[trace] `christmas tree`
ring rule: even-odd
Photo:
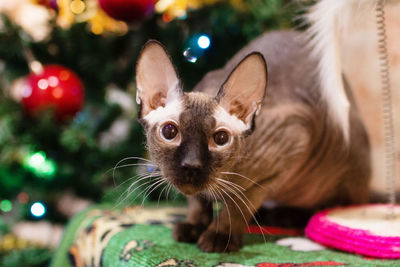
[[[0,214],[0,256],[5,257],[0,266],[40,266],[51,258],[51,250],[19,239],[11,234],[13,226],[20,221],[45,221],[55,225],[62,225],[83,205],[108,202],[114,205],[130,205],[142,202],[146,193],[133,191],[129,186],[140,178],[142,173],[152,169],[141,158],[146,157],[143,131],[136,119],[135,83],[134,70],[137,57],[144,43],[150,39],[155,39],[164,44],[171,55],[181,76],[185,90],[190,90],[206,72],[221,67],[236,52],[250,40],[268,30],[287,28],[300,25],[296,19],[303,8],[303,3],[280,0],[233,0],[229,1],[207,0],[144,1],[82,0],[19,0],[0,2]],[[160,188],[150,193],[146,201],[165,199],[167,190]]]

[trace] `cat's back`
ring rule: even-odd
[[[266,102],[271,105],[284,101],[306,101],[317,102],[319,98],[318,86],[314,83],[317,81],[315,71],[317,63],[310,55],[311,50],[308,46],[301,33],[294,31],[287,30],[285,31],[275,31],[266,33],[255,39],[242,49],[231,59],[227,63],[223,68],[207,73],[201,81],[197,85],[194,90],[208,93],[214,95],[237,64],[248,54],[255,51],[262,53],[267,62],[268,76],[268,84],[266,96]]]
[[[214,95],[237,64],[248,54],[254,51],[262,53],[267,63],[268,75],[268,82],[264,104],[256,119],[254,132],[246,139],[247,155],[251,155],[251,160],[243,161],[237,165],[236,171],[254,179],[261,183],[274,177],[271,186],[275,189],[273,194],[268,196],[287,206],[312,207],[330,203],[357,203],[365,201],[368,195],[369,164],[369,147],[367,135],[351,96],[350,90],[347,91],[352,105],[350,111],[350,139],[347,145],[342,133],[328,116],[327,106],[321,99],[321,88],[318,81],[317,62],[312,55],[312,50],[301,33],[293,31],[277,31],[264,34],[251,42],[241,50],[221,69],[208,73],[194,89]]]

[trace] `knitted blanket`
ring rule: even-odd
[[[242,267],[253,266],[257,267],[282,266],[286,267],[293,266],[400,266],[400,261],[390,261],[373,259],[331,250],[310,241],[302,236],[302,231],[264,226],[261,229],[257,226],[250,226],[245,236],[243,249],[234,253],[203,253],[193,244],[175,242],[172,238],[172,227],[176,222],[184,219],[185,208],[179,207],[154,207],[148,208],[131,207],[118,211],[97,208],[93,208],[77,216],[69,223],[60,246],[53,259],[51,267],[68,267],[75,266],[80,267],[91,266],[116,267],[120,266],[189,267],[205,267],[209,266],[222,267]]]

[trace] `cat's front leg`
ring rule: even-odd
[[[225,205],[217,216],[209,226],[201,235],[197,243],[198,247],[205,252],[232,252],[240,250],[243,245],[242,241],[244,232],[250,220],[261,205],[265,198],[265,194],[258,188],[253,188],[243,193],[229,194],[226,192],[222,194]]]
[[[173,238],[177,241],[181,242],[196,243],[201,234],[205,231],[211,222],[213,217],[212,202],[200,196],[187,196],[188,204],[188,212],[187,217],[185,222],[181,222],[176,224],[173,231]]]

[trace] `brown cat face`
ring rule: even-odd
[[[152,158],[162,171],[163,175],[183,193],[188,194],[193,194],[203,190],[210,184],[212,184],[215,178],[220,176],[219,171],[228,170],[231,166],[240,156],[240,142],[247,129],[246,125],[238,119],[230,115],[220,107],[215,99],[207,95],[199,93],[186,93],[181,99],[158,110],[160,117],[153,123],[146,122],[148,146]],[[168,109],[175,110],[170,113],[164,111]],[[230,116],[230,123],[225,119]]]
[[[158,166],[164,177],[183,193],[190,195],[199,193],[214,183],[217,178],[221,177],[220,171],[229,171],[231,167],[241,156],[241,144],[244,137],[250,133],[253,126],[253,119],[264,96],[266,81],[266,69],[264,59],[258,54],[251,54],[240,63],[222,86],[217,96],[212,96],[202,93],[183,93],[174,68],[163,47],[156,42],[150,42],[144,48],[138,62],[136,75],[138,92],[138,99],[141,104],[140,120],[144,126],[146,131],[148,148],[153,160]]]

